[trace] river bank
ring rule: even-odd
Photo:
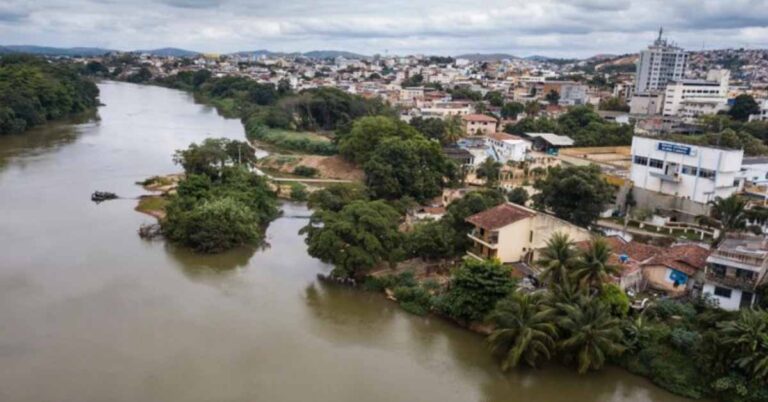
[[[146,191],[134,183],[154,175],[178,172],[170,157],[174,151],[212,136],[241,139],[245,136],[240,121],[223,119],[210,107],[194,103],[191,95],[169,89],[103,81],[100,121],[47,125],[20,136],[0,137],[0,252],[4,257],[0,269],[0,321],[10,324],[0,327],[0,399],[21,402],[60,400],[133,402],[137,400],[201,402],[224,400],[235,402],[312,400],[319,401],[408,401],[417,400],[511,402],[516,400],[606,402],[686,402],[641,378],[614,367],[585,377],[556,366],[501,373],[479,336],[439,319],[409,315],[378,294],[325,285],[316,280],[317,273],[328,273],[332,268],[307,255],[303,237],[297,234],[311,213],[304,204],[282,201],[283,215],[269,225],[264,249],[240,248],[217,255],[200,255],[164,242],[147,242],[136,236],[136,227],[155,219],[132,211],[136,201],[116,200],[94,205],[88,198],[95,187],[135,198]]]

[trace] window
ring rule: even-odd
[[[711,179],[714,179],[717,173],[713,170],[705,169],[703,168],[699,170],[699,177]]]
[[[655,168],[659,168],[659,169],[663,168],[663,166],[664,162],[662,160],[654,159],[650,159],[649,166]]]
[[[683,165],[682,170],[681,170],[683,174],[695,176],[698,174],[698,170],[696,167],[687,165]]]
[[[730,298],[731,296],[732,291],[731,289],[715,286],[714,293],[717,296],[725,298]]]
[[[648,166],[648,159],[647,157],[639,156],[634,156],[634,163],[636,164]]]

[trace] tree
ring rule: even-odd
[[[720,343],[729,353],[733,366],[742,371],[747,377],[763,383],[768,382],[768,314],[763,310],[742,309],[737,319],[718,324]]]
[[[504,202],[504,196],[500,191],[492,190],[470,192],[463,197],[450,203],[447,208],[446,213],[441,221],[451,228],[454,238],[452,242],[454,246],[454,250],[456,254],[463,254],[473,242],[466,235],[475,227],[466,221],[467,217],[486,210]]]
[[[625,317],[629,311],[630,307],[630,301],[627,295],[618,285],[611,283],[607,283],[602,286],[598,299],[601,302],[608,307],[612,315],[620,317]]]
[[[391,138],[396,138],[405,140],[421,136],[418,131],[406,123],[398,120],[382,116],[371,116],[361,118],[355,121],[350,132],[339,141],[339,152],[346,159],[354,162],[360,164],[367,162],[380,143],[386,139]]]
[[[711,207],[711,216],[716,219],[721,223],[722,228],[726,231],[742,230],[746,228],[746,200],[734,194],[726,198],[716,197],[715,200],[708,202]]]
[[[567,234],[557,232],[548,239],[546,246],[541,252],[540,259],[535,263],[542,268],[540,279],[551,286],[562,284],[568,281],[569,276],[576,265],[578,253],[573,242]]]
[[[259,228],[260,221],[256,213],[241,202],[230,198],[216,198],[209,200],[205,200],[187,212],[169,212],[163,226],[163,231],[166,237],[196,251],[206,253],[218,253],[239,246],[257,244],[263,239],[263,235]]]
[[[177,150],[174,155],[174,162],[181,165],[187,174],[205,174],[213,178],[221,175],[225,166],[242,165],[256,160],[255,154],[249,144],[243,141],[231,140],[224,138],[207,138],[200,144],[192,143],[186,150]]]
[[[423,201],[441,194],[443,187],[456,176],[456,165],[443,154],[439,144],[418,136],[410,139],[403,140],[394,137],[385,139],[375,148],[370,158],[363,166],[366,177],[366,184],[373,198],[398,199],[408,195],[419,201]]]
[[[629,112],[630,109],[628,104],[623,99],[616,97],[608,97],[610,98],[601,99],[599,103],[599,109],[601,110],[612,111]]]
[[[515,187],[510,190],[507,194],[507,199],[511,202],[520,205],[524,205],[528,202],[529,197],[528,193],[526,189],[522,187]]]
[[[525,112],[528,117],[534,117],[539,113],[541,109],[541,105],[536,101],[528,101],[525,105]]]
[[[519,114],[525,112],[525,105],[519,102],[510,102],[503,105],[501,111],[501,116],[506,119],[516,119]]]
[[[455,254],[454,245],[454,235],[452,229],[442,221],[433,221],[416,225],[411,232],[407,234],[405,242],[409,250],[410,255],[419,257],[426,260],[433,260],[450,257]]]
[[[582,251],[574,271],[573,272],[573,278],[582,288],[590,288],[596,291],[602,289],[603,285],[609,282],[613,275],[618,275],[621,271],[621,266],[610,264],[611,249],[607,242],[602,238],[596,238],[591,241],[586,249]]]
[[[465,322],[480,321],[491,311],[498,301],[507,296],[513,289],[515,282],[511,275],[511,272],[498,261],[479,261],[472,259],[467,259],[453,274],[448,291],[444,294],[438,304],[441,311],[451,317]]]
[[[751,95],[743,94],[737,96],[734,100],[734,102],[728,113],[734,120],[741,121],[747,121],[750,115],[760,113],[760,107]]]
[[[486,186],[490,188],[494,187],[498,184],[500,179],[501,169],[504,166],[499,162],[498,162],[491,157],[487,157],[485,161],[480,164],[476,169],[475,173],[477,178],[481,179],[485,179]]]
[[[356,183],[333,183],[320,190],[312,192],[308,198],[308,207],[317,210],[325,210],[333,212],[338,212],[345,206],[354,201],[368,201],[368,196],[365,187]]]
[[[424,118],[420,116],[412,118],[409,122],[409,124],[426,137],[430,139],[434,139],[444,143],[444,139],[446,130],[446,124],[444,120],[440,118],[431,117],[429,118]]]
[[[300,234],[307,234],[306,240],[309,255],[334,265],[333,276],[359,278],[371,268],[383,262],[393,265],[401,256],[402,236],[398,229],[400,214],[385,202],[380,201],[354,201],[344,207],[338,212],[319,210],[313,213],[308,225],[301,229]]]
[[[557,322],[562,335],[562,339],[559,344],[560,349],[566,353],[568,358],[576,361],[578,372],[583,374],[590,370],[598,370],[603,366],[607,357],[621,354],[626,348],[621,344],[623,336],[619,320],[611,316],[606,306],[595,300],[584,298],[577,304],[562,304],[557,306],[565,313]]]
[[[535,205],[539,208],[551,210],[557,217],[567,220],[577,225],[586,226],[596,220],[604,210],[606,205],[611,202],[613,198],[614,188],[602,178],[600,168],[595,165],[583,166],[556,167],[551,169],[547,177],[534,183],[534,187],[541,191],[533,197]]]
[[[461,118],[456,115],[448,118],[445,122],[445,130],[443,140],[444,138],[443,144],[453,144],[455,143],[464,136],[465,132],[462,126]]]
[[[545,96],[545,100],[551,105],[557,105],[560,99],[560,95],[557,91],[553,90],[552,90]]]
[[[504,102],[504,97],[502,93],[498,91],[488,91],[484,97],[484,100],[488,101],[490,105],[491,105],[495,107],[502,107]]]
[[[489,343],[493,354],[501,357],[503,371],[516,367],[521,361],[532,367],[536,367],[539,362],[550,359],[556,348],[557,327],[554,323],[554,311],[547,307],[540,293],[525,294],[519,292],[515,292],[498,302],[491,316],[491,320],[496,324],[496,328],[488,338]]]

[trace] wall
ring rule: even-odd
[[[518,262],[522,260],[525,254],[529,251],[530,247],[531,226],[532,218],[527,218],[506,226],[499,230],[498,245],[498,257],[502,263]]]
[[[667,211],[677,210],[684,212],[678,216],[678,221],[692,223],[696,223],[695,218],[698,215],[709,215],[709,205],[690,200],[663,194],[638,187],[633,187],[633,195],[637,205],[633,208],[641,208],[648,209],[653,211],[657,208]]]
[[[732,289],[731,298],[725,298],[714,295],[714,289],[715,285],[707,283],[703,287],[702,293],[711,295],[715,299],[719,301],[719,307],[726,310],[734,311],[739,309],[741,300],[742,294],[741,290],[736,289]]]
[[[688,282],[675,288],[674,283],[670,278],[672,270],[665,266],[661,265],[657,266],[643,266],[643,276],[649,286],[653,288],[675,294],[680,294],[685,293],[687,286],[692,279],[689,276]]]

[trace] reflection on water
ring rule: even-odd
[[[559,367],[502,373],[491,359],[482,338],[437,318],[411,316],[379,295],[317,283],[316,274],[330,271],[330,267],[308,256],[299,229],[307,223],[308,210],[303,204],[283,203],[284,216],[273,222],[266,233],[268,249],[240,249],[214,256],[203,256],[157,241],[142,241],[135,233],[140,224],[153,219],[133,211],[135,200],[116,200],[93,205],[88,196],[97,188],[133,198],[144,191],[133,183],[152,175],[178,171],[170,160],[174,150],[211,136],[243,139],[240,121],[220,118],[213,109],[195,104],[190,94],[161,88],[106,82],[101,84],[100,121],[52,124],[23,135],[0,138],[0,282],[0,401],[334,401],[536,401],[633,402],[682,401],[643,380],[616,369],[582,377]]]

